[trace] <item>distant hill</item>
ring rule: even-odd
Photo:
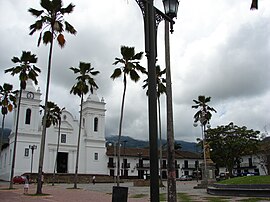
[[[144,148],[149,147],[149,143],[148,141],[140,140],[135,139],[128,136],[122,136],[121,139],[122,144],[124,144],[124,140],[126,142],[125,145],[126,147],[139,148]],[[175,140],[176,143],[181,145],[182,148],[181,149],[182,151],[199,152],[198,148],[195,146],[198,145],[194,142],[188,142],[179,140]],[[106,139],[107,143],[112,142],[117,142],[118,140],[118,136],[107,136]],[[164,145],[167,141],[163,139],[162,140],[162,145]]]

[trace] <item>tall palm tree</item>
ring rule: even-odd
[[[210,120],[212,116],[211,110],[212,112],[216,112],[216,110],[212,107],[211,107],[207,104],[211,101],[211,97],[207,97],[200,95],[199,97],[198,95],[198,100],[194,100],[192,101],[196,104],[191,107],[197,109],[199,108],[199,111],[196,112],[194,116],[194,124],[196,124],[199,120],[201,124],[202,134],[202,140],[204,156],[204,175],[207,181],[208,177],[207,167],[206,154],[205,146],[206,148],[205,127],[207,123],[208,125]]]
[[[48,64],[46,89],[45,98],[45,109],[44,114],[45,120],[47,117],[46,115],[47,111],[47,105],[49,92],[50,78],[51,71],[52,55],[54,38],[57,38],[58,43],[62,49],[66,43],[65,38],[63,34],[64,30],[70,33],[75,35],[76,31],[74,27],[63,19],[65,14],[70,14],[73,10],[75,6],[71,3],[66,7],[62,7],[62,0],[41,0],[40,5],[44,10],[38,10],[31,8],[28,11],[34,16],[38,19],[34,24],[30,25],[30,35],[34,34],[35,32],[40,31],[40,34],[38,40],[38,47],[42,40],[45,45],[50,44],[49,53]],[[42,181],[41,183],[43,165],[45,145],[46,133],[46,126],[44,123],[42,132],[40,154],[38,172],[38,181],[36,194],[42,194]],[[43,32],[46,28],[48,30],[43,33]]]
[[[20,58],[16,57],[12,57],[12,62],[16,64],[18,63],[18,65],[14,67],[5,70],[5,73],[11,73],[12,76],[19,74],[20,86],[19,94],[18,107],[16,119],[15,134],[14,141],[14,145],[11,170],[10,180],[10,184],[9,188],[11,189],[13,188],[13,184],[12,180],[14,173],[15,162],[16,152],[17,141],[18,131],[19,118],[22,90],[25,90],[27,80],[30,79],[37,85],[38,83],[37,79],[38,73],[42,72],[39,68],[33,65],[37,63],[37,58],[35,54],[33,54],[29,51],[23,51],[21,56]]]
[[[119,77],[123,74],[123,80],[124,88],[122,98],[121,111],[119,129],[118,143],[117,168],[117,186],[119,186],[120,165],[120,141],[121,137],[122,125],[124,106],[125,98],[127,83],[127,76],[129,76],[132,81],[137,82],[140,78],[139,73],[138,75],[137,71],[144,73],[146,73],[146,71],[144,67],[143,67],[139,64],[141,59],[142,59],[143,53],[144,52],[135,53],[135,48],[133,47],[121,46],[121,52],[122,58],[115,58],[115,63],[114,61],[113,65],[117,65],[120,63],[121,67],[116,68],[111,76],[113,80]]]
[[[81,98],[80,106],[80,110],[79,129],[77,147],[77,152],[75,170],[74,184],[74,188],[77,189],[78,168],[79,157],[80,141],[81,132],[82,118],[82,111],[83,99],[84,95],[88,93],[89,91],[89,85],[90,87],[90,91],[93,95],[93,90],[98,88],[98,86],[95,81],[93,77],[91,77],[91,75],[95,76],[95,75],[99,74],[99,71],[95,71],[93,67],[92,68],[90,63],[88,63],[80,62],[79,67],[77,68],[73,67],[69,68],[75,73],[73,74],[78,74],[80,75],[76,77],[77,83],[72,86],[70,93],[74,93],[72,94],[77,95]]]
[[[159,129],[159,136],[160,144],[159,142],[160,154],[160,184],[162,184],[162,171],[161,167],[162,163],[162,143],[161,126],[161,113],[160,98],[161,94],[167,93],[166,92],[166,79],[164,78],[163,77],[164,74],[166,74],[166,67],[165,69],[161,71],[160,67],[158,64],[156,67],[156,74],[157,92],[158,110]],[[145,89],[148,85],[148,79],[146,79],[144,80],[145,84],[143,85],[143,89]],[[148,89],[146,93],[148,96]]]
[[[60,139],[61,123],[62,122],[61,115],[63,111],[65,108],[60,109],[58,106],[57,106],[55,110],[55,115],[57,116],[58,122],[58,135],[57,146],[56,155],[54,168],[53,177],[53,181],[52,186],[54,186],[55,178],[55,174],[57,162],[58,156],[59,147]]]
[[[251,7],[250,8],[251,10],[258,9],[258,0],[252,0]]]
[[[54,168],[53,179],[52,186],[54,186],[55,178],[55,171],[56,167],[57,159],[59,148],[60,133],[61,125],[61,116],[62,112],[65,108],[60,109],[57,105],[53,102],[48,101],[48,109],[46,122],[46,126],[47,128],[51,126],[52,125],[58,125],[58,136],[57,145],[56,158]],[[40,105],[44,112],[45,109],[45,107],[44,105]],[[43,119],[44,121],[44,116]]]
[[[3,86],[0,85],[0,100],[1,112],[3,116],[2,119],[2,125],[0,143],[0,154],[2,149],[4,131],[5,119],[6,115],[13,110],[14,107],[16,107],[16,94],[18,93],[17,89],[16,91],[13,91],[13,85],[6,83],[5,82]]]
[[[196,104],[191,107],[197,109],[199,108],[199,111],[196,112],[194,116],[194,121],[195,123],[199,121],[200,121],[202,125],[206,125],[210,120],[212,116],[211,110],[212,112],[216,112],[216,110],[212,107],[211,107],[207,104],[211,101],[211,97],[207,97],[200,95],[199,97],[198,95],[198,100],[194,100],[192,101]]]

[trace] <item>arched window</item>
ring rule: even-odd
[[[26,111],[25,125],[26,124],[30,124],[31,116],[31,109],[28,108]]]
[[[94,131],[97,132],[98,130],[98,118],[96,116],[94,119]]]

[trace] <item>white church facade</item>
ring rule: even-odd
[[[40,148],[40,143],[42,130],[40,109],[41,99],[41,92],[33,86],[32,82],[28,82],[26,90],[22,94],[17,141],[14,175],[20,175],[27,172],[37,173],[38,167]],[[80,144],[79,162],[78,173],[99,174],[107,174],[107,160],[105,144],[105,103],[103,99],[100,100],[95,92],[88,96],[87,100],[83,102],[83,114]],[[46,173],[52,173],[56,166],[56,172],[61,173],[74,173],[75,169],[76,155],[78,136],[79,122],[68,110],[63,110],[62,117],[59,141],[59,148],[57,162],[56,157],[58,138],[58,126],[52,126],[47,129],[46,135],[45,152],[43,170]],[[5,180],[9,180],[11,167],[14,144],[14,138],[17,112],[15,109],[12,131],[9,137],[9,146],[1,151],[0,179]]]
[[[110,144],[106,148],[105,129],[105,113],[106,111],[104,99],[100,99],[95,90],[94,93],[89,95],[83,103],[82,110],[82,121],[78,173],[82,174],[116,176],[116,148]],[[17,141],[14,176],[26,173],[37,173],[40,151],[40,146],[42,130],[40,109],[41,99],[41,94],[40,90],[35,88],[32,82],[28,82],[26,89],[22,94]],[[45,146],[45,151],[43,169],[44,173],[53,173],[55,168],[56,173],[68,173],[73,174],[75,171],[79,125],[79,120],[74,117],[69,111],[63,110],[61,117],[61,126],[60,131],[58,156],[56,161],[58,138],[58,125],[47,128]],[[121,170],[120,175],[127,178],[132,177],[142,178],[150,174],[149,153],[148,149],[132,148],[122,148],[120,160]],[[192,175],[202,161],[201,155],[192,152],[176,151],[175,157],[176,177],[183,175]],[[7,146],[1,151],[0,166],[0,179],[9,181],[10,175],[14,143],[14,139],[17,111],[15,108],[12,129]],[[167,167],[166,152],[163,152],[161,164],[162,177],[166,179],[167,173]]]

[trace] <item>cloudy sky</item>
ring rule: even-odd
[[[216,109],[217,113],[213,114],[211,122],[212,127],[233,122],[237,125],[259,130],[263,132],[265,127],[270,131],[270,109],[269,105],[270,95],[270,0],[259,0],[259,10],[250,11],[251,0],[182,0],[179,5],[178,17],[174,27],[174,32],[171,36],[171,63],[173,96],[175,139],[179,140],[196,141],[196,137],[201,137],[200,128],[193,128],[193,116],[196,110],[192,109],[193,99],[197,99],[198,95],[203,95],[212,97],[210,105]],[[79,98],[68,93],[75,81],[75,75],[68,69],[72,66],[78,67],[80,61],[91,63],[93,67],[101,72],[95,79],[99,86],[98,94],[100,98],[104,97],[106,103],[106,135],[118,135],[118,130],[121,99],[123,88],[122,79],[112,80],[110,76],[115,68],[112,64],[115,57],[120,57],[120,45],[134,46],[137,52],[144,51],[144,34],[142,13],[135,0],[62,0],[65,7],[71,2],[76,5],[74,12],[65,18],[70,23],[77,29],[77,36],[65,34],[67,42],[64,49],[54,45],[50,94],[49,99],[57,103],[60,107],[64,107],[78,117],[79,105]],[[26,50],[38,55],[38,65],[43,71],[38,78],[40,87],[44,97],[48,54],[48,46],[37,47],[38,34],[29,35],[29,27],[36,19],[27,11],[30,7],[41,9],[38,0],[0,0],[0,66],[1,86],[5,82],[11,83],[18,88],[19,84],[16,78],[4,73],[4,69],[14,66],[10,59],[14,56],[21,56],[22,51]],[[148,115],[147,98],[142,87],[144,75],[138,83],[133,83],[128,79],[123,128],[123,134],[134,138],[148,140]],[[158,26],[158,59],[157,64],[164,68],[164,22]],[[166,130],[165,101],[164,95],[162,99],[162,127],[164,139]],[[162,0],[155,0],[155,6],[163,11]],[[141,65],[146,66],[147,62],[145,55]],[[11,123],[12,115],[8,115],[8,127]]]

